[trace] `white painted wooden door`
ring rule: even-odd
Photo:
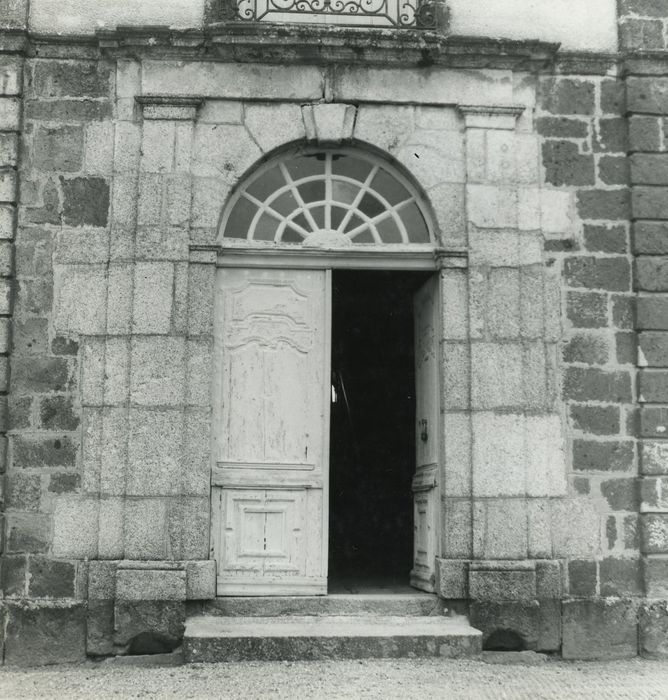
[[[327,585],[327,497],[330,371],[330,305],[331,273],[325,270],[221,269],[218,277],[216,359],[218,363],[215,442],[216,463],[213,470],[213,548],[218,567],[218,595],[265,595],[326,594]]]
[[[415,340],[416,411],[416,469],[412,482],[414,509],[414,560],[410,578],[411,585],[422,590],[433,592],[435,581],[435,560],[438,542],[440,505],[439,501],[438,480],[441,445],[440,420],[440,340],[441,334],[440,311],[440,281],[438,276],[433,276],[419,289],[414,298]]]

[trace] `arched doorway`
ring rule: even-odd
[[[328,574],[399,577],[419,588],[432,591],[439,516],[438,476],[441,450],[439,389],[440,283],[435,256],[436,240],[428,205],[410,177],[382,158],[357,148],[292,150],[262,164],[235,191],[222,214],[220,233],[221,258],[217,289],[216,387],[214,407],[213,538],[220,595],[323,594],[328,591]]]

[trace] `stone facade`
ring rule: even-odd
[[[405,168],[430,203],[440,246],[466,262],[440,269],[443,292],[441,522],[436,572],[436,592],[486,634],[512,630],[526,648],[561,652],[566,659],[668,654],[668,442],[668,146],[668,14],[657,0],[622,0],[619,18],[619,53],[575,53],[546,42],[473,40],[382,31],[375,37],[338,28],[322,29],[315,52],[312,28],[299,30],[292,49],[278,30],[184,29],[128,28],[53,39],[31,28],[21,1],[9,2],[0,34],[0,458],[3,474],[2,606],[6,663],[74,661],[86,656],[167,651],[179,645],[189,604],[216,596],[216,564],[211,554],[211,448],[216,276],[220,216],[232,191],[259,162],[292,143],[343,142],[382,154]]]

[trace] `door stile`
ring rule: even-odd
[[[441,412],[443,347],[442,336],[442,285],[441,274],[430,278],[416,293],[414,299],[415,343],[416,419],[416,466],[412,484],[414,507],[414,561],[410,579],[412,586],[430,592],[435,591],[435,559],[440,550],[441,513],[440,488],[444,449]]]
[[[323,488],[321,556],[322,572],[323,579],[327,580],[328,574],[329,541],[330,477],[330,432],[331,410],[331,371],[332,327],[332,269],[325,269],[325,293],[324,316],[323,322],[324,326],[324,338],[323,375],[324,379],[323,386],[323,435],[322,458]]]

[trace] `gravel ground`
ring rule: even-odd
[[[95,700],[109,698],[280,698],[303,700],[307,698],[380,698],[384,699],[433,698],[509,699],[578,698],[634,698],[668,698],[668,662],[650,661],[637,659],[611,662],[568,662],[553,660],[530,666],[517,663],[494,665],[480,661],[427,660],[314,661],[310,662],[254,662],[222,664],[198,664],[170,667],[143,667],[104,663],[25,670],[0,669],[0,698],[46,698]]]

